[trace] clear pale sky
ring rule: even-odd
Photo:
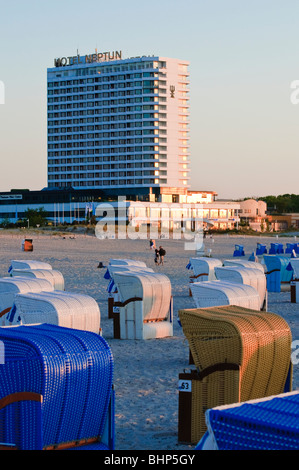
[[[46,118],[46,70],[53,65],[53,58],[75,54],[78,48],[80,54],[92,53],[96,48],[100,51],[121,50],[123,57],[153,55],[190,60],[191,188],[195,190],[212,190],[217,192],[220,198],[237,198],[294,193],[299,194],[299,105],[293,105],[290,100],[292,82],[299,79],[299,0],[293,0],[175,0],[152,0],[148,2],[133,0],[108,2],[99,0],[54,0],[48,1],[26,0],[0,1],[0,80],[5,84],[5,104],[0,106],[0,192],[16,188],[41,189],[47,185],[46,165],[47,161]]]

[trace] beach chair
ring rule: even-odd
[[[255,310],[260,310],[260,297],[258,291],[253,287],[249,285],[233,283],[234,282],[221,281],[217,280],[215,281],[211,281],[192,283],[190,286],[192,292],[192,296],[196,308],[202,308],[220,306],[233,305],[251,308]]]
[[[270,244],[269,255],[278,254],[282,254],[284,253],[283,244],[279,243],[272,243]]]
[[[12,260],[9,268],[8,271],[10,273],[12,269],[52,269],[52,266],[48,263],[36,260]]]
[[[291,254],[293,251],[294,249],[296,252],[296,245],[298,244],[294,243],[286,243],[285,255],[286,254]]]
[[[20,277],[25,277],[34,278],[45,279],[52,283],[54,290],[59,290],[63,291],[65,289],[65,285],[64,278],[61,272],[51,269],[12,269],[9,274],[13,277],[17,276]]]
[[[120,300],[118,291],[114,281],[113,276],[114,272],[125,272],[129,271],[134,272],[153,272],[155,271],[151,268],[141,266],[125,265],[109,265],[104,275],[104,279],[109,280],[107,288],[108,294],[108,318],[114,318],[114,313],[119,313],[119,307],[113,305]]]
[[[15,295],[14,305],[7,317],[7,323],[12,325],[19,324],[27,325],[39,323],[44,323],[81,330],[88,331],[99,334],[100,332],[100,310],[98,304],[92,297],[82,294],[58,291],[47,292],[20,294]]]
[[[299,391],[286,393],[255,400],[251,400],[246,402],[217,407],[206,411],[206,419],[207,431],[195,448],[198,450],[299,450]]]
[[[38,450],[74,449],[79,450],[113,450],[115,446],[114,436],[113,358],[110,348],[104,338],[89,332],[74,330],[52,325],[38,325],[9,328],[0,328],[0,340],[5,350],[5,361],[0,366],[0,437],[1,449]]]
[[[258,263],[259,261],[258,256],[256,256],[254,252],[252,252],[248,259],[248,261],[254,262]]]
[[[292,280],[295,281],[299,281],[299,258],[291,258],[290,260],[289,258],[289,263],[286,268],[287,270],[292,272]]]
[[[179,385],[186,384],[179,388],[179,442],[198,443],[207,429],[205,421],[205,411],[216,406],[225,405],[292,391],[292,377],[291,346],[292,340],[290,328],[285,320],[277,314],[233,306],[226,306],[216,308],[179,310],[179,316],[185,337],[188,341],[194,362],[194,368],[189,374],[185,372],[179,375]]]
[[[299,258],[291,258],[289,263],[286,269],[292,273],[292,279],[290,283],[291,297],[291,302],[294,303],[298,303],[299,301]]]
[[[228,259],[223,261],[223,266],[242,266],[247,268],[258,269],[264,273],[265,271],[264,265],[263,265],[259,262],[252,261],[248,260],[240,259]]]
[[[257,256],[261,256],[262,255],[267,254],[267,248],[265,244],[257,243],[256,254]]]
[[[243,266],[224,266],[222,267],[216,267],[215,270],[216,278],[221,281],[232,282],[249,285],[255,288],[259,294],[260,298],[260,310],[267,309],[267,282],[266,278],[265,273],[258,269],[247,268]]]
[[[112,265],[124,265],[133,266],[146,267],[146,263],[145,262],[132,259],[110,259],[109,264]]]
[[[119,314],[114,317],[114,337],[120,339],[135,339],[142,340],[156,338],[168,337],[173,335],[173,310],[172,303],[171,284],[169,278],[165,275],[160,273],[140,272],[127,272],[122,271],[114,273],[114,280],[119,296],[119,301],[115,302],[115,306],[119,308]]]
[[[286,284],[291,282],[292,278],[292,272],[287,269],[291,258],[287,256],[273,255],[265,255],[264,258],[266,268],[267,288],[268,292],[280,292],[282,283]]]
[[[235,247],[233,254],[234,257],[245,256],[244,248],[243,245],[236,244]]]
[[[0,278],[0,326],[4,326],[8,324],[8,316],[14,304],[16,295],[22,293],[29,293],[50,292],[54,290],[53,286],[48,280],[44,279],[32,279],[24,277],[8,277],[6,278]]]
[[[186,268],[192,270],[194,274],[190,278],[190,282],[194,282],[211,281],[216,279],[214,270],[216,266],[222,266],[223,264],[221,260],[213,258],[203,257],[199,257],[195,258],[190,258],[189,262]]]

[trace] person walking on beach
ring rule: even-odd
[[[166,254],[166,253],[165,249],[161,246],[159,246],[159,254],[160,260],[159,264],[165,265],[164,264],[164,258]]]
[[[150,249],[156,249],[155,240],[150,239]]]
[[[154,260],[156,265],[160,264],[159,263],[159,250],[157,249],[155,249],[155,258]]]

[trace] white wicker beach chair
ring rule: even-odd
[[[36,260],[11,260],[11,265],[8,271],[9,272],[13,269],[52,269],[52,267],[49,263],[43,262]]]
[[[9,313],[13,306],[15,300],[15,296],[20,293],[38,293],[43,291],[50,292],[54,290],[52,284],[48,280],[44,279],[34,279],[23,277],[9,277],[5,278],[0,278],[0,326],[4,326],[7,324],[7,320]]]
[[[193,271],[193,276],[190,277],[190,282],[212,281],[216,279],[215,274],[215,267],[222,266],[223,264],[221,260],[213,258],[203,257],[196,258],[191,258],[187,267]]]
[[[107,270],[108,274],[109,272],[110,278],[113,278],[113,274],[116,272],[154,272],[154,270],[153,269],[146,266],[125,265],[124,265],[108,265]]]
[[[82,294],[57,291],[51,292],[43,292],[35,294],[18,294],[15,298],[15,308],[16,306],[15,316],[12,323],[26,325],[30,324],[43,323],[52,324],[64,327],[93,332],[98,334],[100,331],[100,310],[98,304],[92,297]]]
[[[141,261],[130,259],[112,259],[109,261],[109,265],[126,265],[135,266],[146,267],[146,263]]]
[[[290,258],[289,263],[293,272],[293,280],[295,281],[299,281],[299,258]]]
[[[171,284],[169,278],[163,274],[159,273],[141,272],[123,272],[114,272],[114,279],[120,299],[119,306],[119,317],[120,339],[145,339],[166,337],[173,335]]]
[[[228,259],[223,261],[223,266],[242,266],[247,268],[258,269],[263,272],[265,272],[265,265],[260,263],[260,262],[249,261],[240,259]]]
[[[108,317],[111,318],[113,317],[113,313],[119,313],[119,308],[113,304],[120,300],[116,285],[113,278],[114,276],[114,272],[153,272],[155,271],[151,268],[141,266],[125,265],[109,265],[105,274],[104,278],[110,281],[107,287],[107,290],[109,294],[108,301]]]
[[[260,309],[267,309],[267,282],[265,273],[259,269],[255,269],[249,268],[242,266],[224,266],[222,267],[216,267],[215,270],[216,278],[221,281],[232,282],[243,284],[250,285],[255,288],[258,292],[260,297]]]
[[[64,291],[65,287],[64,277],[63,277],[62,273],[56,270],[50,269],[11,269],[10,275],[13,277],[17,276],[33,278],[46,279],[53,284],[54,290]]]
[[[196,308],[202,308],[218,306],[233,305],[252,309],[256,310],[260,310],[260,297],[257,291],[254,287],[247,285],[221,281],[215,280],[217,281],[212,281],[200,282],[191,284],[192,295]]]

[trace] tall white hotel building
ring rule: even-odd
[[[189,83],[188,61],[152,56],[146,56],[123,59],[121,51],[96,53],[83,56],[65,57],[54,60],[54,67],[47,70],[48,102],[48,188],[102,189],[109,194],[148,194],[153,191],[171,194],[186,192],[189,187]]]

